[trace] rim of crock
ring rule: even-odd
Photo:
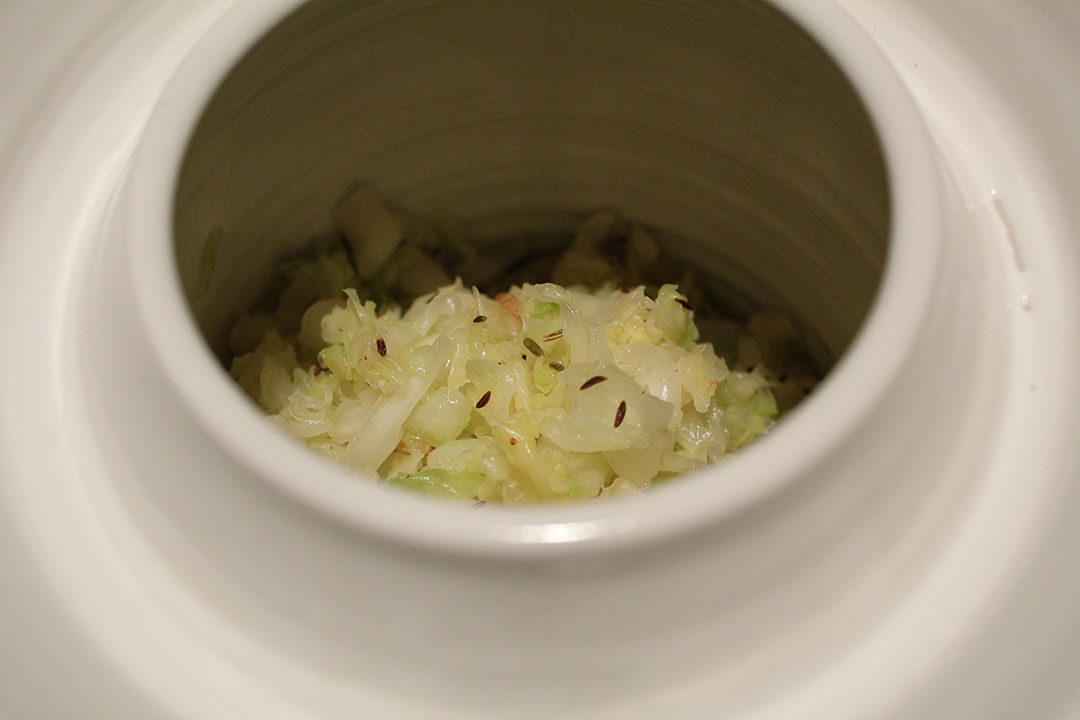
[[[723,462],[640,496],[605,501],[515,507],[487,506],[481,512],[463,504],[411,494],[369,482],[304,447],[272,426],[226,375],[194,323],[181,286],[173,248],[173,207],[176,184],[190,137],[214,91],[240,58],[269,30],[307,0],[272,0],[235,6],[210,29],[176,71],[148,121],[129,175],[126,223],[131,278],[139,315],[166,374],[194,417],[241,464],[277,490],[340,523],[388,541],[437,551],[489,555],[581,552],[636,547],[721,522],[812,473],[813,468],[845,442],[888,391],[915,341],[929,302],[939,249],[940,205],[932,143],[913,102],[892,66],[860,26],[835,4],[769,0],[773,6],[793,20],[831,56],[859,94],[878,137],[885,159],[891,216],[888,251],[879,289],[860,330],[818,390],[766,437]]]

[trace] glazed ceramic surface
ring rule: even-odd
[[[0,54],[11,71],[0,82],[0,329],[6,339],[0,396],[1,715],[16,718],[61,717],[1079,717],[1080,571],[1072,557],[1080,539],[1080,454],[1076,447],[1080,313],[1074,130],[1080,122],[1080,90],[1058,80],[1080,71],[1080,8],[1064,2],[624,3],[354,3],[237,2],[11,3],[0,9]],[[560,230],[594,205],[614,205],[659,228],[743,294],[787,304],[836,365],[818,392],[767,439],[730,462],[638,499],[568,508],[470,510],[401,494],[348,475],[280,437],[234,389],[212,355],[227,321],[245,303],[277,252],[320,225],[345,182],[368,178],[413,210],[437,204],[458,208],[494,239],[507,230]],[[217,278],[201,293],[191,272],[208,231],[226,230]]]

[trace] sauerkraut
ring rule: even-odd
[[[314,449],[393,486],[478,502],[536,502],[639,493],[657,483],[721,459],[771,429],[781,411],[794,404],[815,382],[793,323],[774,311],[756,315],[744,326],[720,320],[730,340],[727,360],[701,338],[692,303],[676,284],[626,286],[659,255],[656,243],[643,227],[624,228],[617,255],[603,246],[620,220],[608,212],[587,217],[569,248],[545,261],[548,274],[558,282],[516,283],[490,295],[463,281],[461,269],[483,257],[448,231],[445,220],[420,222],[390,209],[366,187],[347,197],[335,214],[335,223],[348,245],[287,264],[272,306],[241,318],[232,332],[232,376],[281,428]],[[356,273],[362,267],[376,268],[367,277]]]

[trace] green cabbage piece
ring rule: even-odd
[[[431,494],[468,499],[475,499],[480,488],[484,481],[484,477],[478,473],[470,472],[460,472],[456,473],[446,469],[438,468],[429,468],[410,474],[401,473],[389,480],[390,485]]]

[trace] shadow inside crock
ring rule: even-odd
[[[656,231],[666,251],[695,267],[736,310],[774,306],[790,314],[805,331],[813,354],[826,369],[843,355],[868,313],[882,274],[889,240],[889,192],[881,146],[859,96],[827,53],[788,17],[764,3],[674,3],[661,6],[613,1],[564,5],[436,3],[406,11],[394,4],[357,4],[325,0],[305,4],[268,33],[229,73],[206,108],[187,149],[175,197],[175,253],[186,296],[199,329],[219,357],[226,357],[229,326],[260,296],[281,257],[329,228],[330,209],[357,180],[370,183],[392,202],[415,213],[444,208],[465,220],[473,239],[497,253],[499,239],[522,235],[570,234],[586,212],[609,207]],[[221,232],[210,281],[205,277],[205,245]]]

